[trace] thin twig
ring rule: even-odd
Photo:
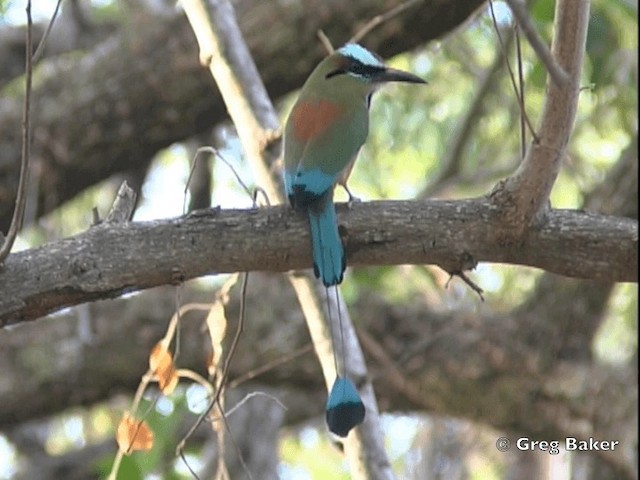
[[[524,108],[524,106],[520,101],[520,95],[514,73],[508,58],[508,53],[500,32],[494,10],[492,0],[490,0],[489,3],[491,16],[498,38],[500,44],[502,48],[512,85],[517,97],[521,115],[525,120],[534,140],[538,143],[538,137],[533,126],[528,117]]]
[[[423,0],[408,0],[403,3],[393,8],[387,12],[374,17],[350,38],[349,42],[357,43],[376,27],[398,15],[410,7],[422,1]]]
[[[240,463],[249,480],[253,480],[253,476],[246,461],[245,461],[243,453],[232,434],[228,436],[233,445]],[[222,422],[224,423],[225,430],[229,433],[231,433],[230,427],[228,421],[228,417],[226,413],[220,409]],[[225,470],[226,478],[230,478],[229,477],[226,465],[223,458],[220,463],[220,467]],[[219,448],[220,451],[220,445]]]
[[[323,30],[318,30],[317,35],[318,36],[328,55],[334,52],[334,48],[330,40]]]
[[[518,83],[519,87],[518,92],[518,96],[519,102],[522,107],[521,111],[526,111],[524,88],[523,61],[522,62],[521,42],[517,23],[514,27],[516,46],[516,58],[518,69]],[[521,160],[523,160],[526,154],[526,122],[525,118],[521,113],[520,118],[520,131],[521,153]]]
[[[564,85],[568,80],[568,75],[554,59],[549,49],[541,38],[537,32],[524,4],[519,0],[506,0],[506,1],[521,27],[531,46],[545,66],[554,82],[559,86]]]
[[[249,371],[229,382],[228,387],[230,388],[234,388],[245,382],[253,379],[264,373],[265,373],[279,366],[290,362],[296,358],[313,351],[313,344],[310,343],[294,351],[279,357],[255,369]]]
[[[192,476],[195,480],[200,480],[199,476],[197,474],[190,465],[187,460],[185,453],[181,450],[179,453],[179,456],[183,463],[189,471]]]
[[[32,30],[31,1],[29,0],[26,7],[27,22],[25,64],[26,80],[25,95],[23,107],[21,167],[14,211],[9,230],[0,249],[0,266],[9,254],[22,224],[26,199],[26,186],[28,182],[31,134],[30,106],[32,89]]]
[[[222,454],[223,453],[224,431],[231,433],[227,418],[222,401],[222,394],[228,377],[230,365],[240,339],[241,335],[244,330],[244,326],[246,303],[246,295],[249,276],[249,272],[245,272],[243,278],[241,289],[240,308],[238,319],[238,325],[223,368],[222,373],[215,396],[211,405],[217,405],[222,420],[225,428],[220,430],[218,447],[219,451],[219,470],[227,473]],[[251,472],[238,445],[232,434],[228,436],[236,451],[238,459],[249,479],[253,479]]]
[[[471,289],[477,293],[482,302],[486,301],[485,300],[483,294],[484,290],[466,275],[462,270],[458,272],[450,273],[450,277],[446,283],[445,288],[448,288],[449,285],[454,276],[456,276],[463,280]]]
[[[245,306],[245,302],[248,279],[248,273],[245,272],[242,283],[241,292],[241,297],[240,310],[238,320],[238,325],[227,356],[225,362],[220,379],[217,383],[216,393],[205,409],[201,414],[196,422],[192,426],[179,443],[175,450],[179,456],[184,449],[186,442],[209,414],[214,405],[219,404],[220,396],[227,378],[232,358],[236,350],[242,332],[244,328]]]
[[[178,325],[183,315],[189,311],[194,310],[206,310],[211,308],[211,304],[190,303],[182,306],[176,309],[176,313],[172,316],[164,336],[159,342],[163,347],[168,350],[173,338],[179,334]],[[155,380],[154,372],[150,367],[143,376],[134,396],[131,407],[129,411],[133,413],[137,410],[142,399],[142,396],[151,382]],[[189,370],[179,369],[175,371],[179,378],[188,378],[195,381],[204,387],[212,394],[214,388],[202,377],[198,374]],[[109,480],[115,480],[123,457],[126,452],[119,448],[116,454],[109,476]],[[140,425],[155,406],[160,396],[160,392],[158,392],[140,419]],[[180,457],[195,478],[198,478],[193,471],[186,460],[185,456],[179,451]],[[173,357],[173,363],[177,359],[179,350],[179,341],[176,339],[176,351]],[[231,279],[221,289],[222,292],[232,279]]]
[[[182,303],[182,289],[183,283],[179,283],[174,290],[175,294],[174,301],[175,309],[177,313],[177,327],[175,331],[175,346],[173,356],[173,361],[175,365],[180,355],[180,344],[181,346],[180,337],[180,326],[182,322],[182,317],[180,313],[180,306]]]
[[[286,406],[279,400],[274,396],[262,391],[254,391],[256,392],[251,392],[247,394],[235,405],[226,412],[227,419],[231,415],[252,398],[259,396],[264,396],[272,400],[280,406],[284,411],[288,410]]]
[[[60,9],[63,0],[58,0],[56,7],[49,22],[45,31],[33,56],[33,63],[37,63],[43,53],[46,42],[51,31]]]
[[[58,0],[53,14],[34,54],[33,52],[32,35],[31,1],[28,0],[26,8],[27,21],[25,63],[26,83],[22,125],[22,144],[21,167],[13,216],[7,236],[3,239],[0,237],[3,243],[0,249],[0,265],[9,254],[22,225],[26,201],[27,187],[29,176],[29,169],[31,134],[30,106],[32,90],[32,78],[33,64],[37,63],[42,54],[45,44],[56,18],[63,0]]]
[[[190,181],[194,170],[195,163],[197,160],[199,154],[204,153],[209,153],[213,155],[225,163],[225,164],[231,171],[234,175],[237,181],[247,194],[251,198],[253,198],[253,194],[251,190],[247,185],[242,179],[234,167],[215,147],[209,146],[204,146],[197,149],[192,168],[191,168],[189,177],[186,185],[184,193],[186,194],[188,187]]]
[[[134,396],[130,410],[131,414],[137,410],[142,399],[142,397],[146,389],[153,379],[153,373],[150,368],[143,376]],[[108,477],[108,480],[114,480],[116,479],[123,456],[128,453],[119,447],[117,452]],[[139,424],[140,426],[149,413],[151,408],[155,406],[160,394],[158,393],[150,404],[149,407],[139,420]],[[132,445],[138,432],[137,431],[131,440]]]
[[[254,190],[252,195],[253,207],[256,208],[258,207],[258,196],[261,195],[264,199],[266,206],[269,207],[271,206],[271,202],[266,191],[262,188],[258,186]]]

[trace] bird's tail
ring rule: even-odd
[[[319,203],[318,208],[310,208],[308,212],[310,224],[314,270],[316,278],[321,278],[326,288],[341,283],[346,265],[345,255],[338,230],[335,208],[331,193]]]
[[[351,429],[363,422],[365,417],[365,408],[361,398],[353,383],[349,379],[338,376],[335,381],[328,398],[326,405],[326,421],[330,431],[335,434],[341,437],[346,437]]]

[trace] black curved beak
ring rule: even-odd
[[[403,82],[408,83],[427,84],[427,82],[421,78],[417,76],[410,73],[404,71],[391,68],[386,68],[382,70],[375,76],[374,81],[379,83],[390,82]]]

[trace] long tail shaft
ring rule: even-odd
[[[327,307],[329,318],[329,326],[332,332],[332,339],[336,372],[336,378],[328,397],[326,405],[326,421],[330,431],[341,437],[346,437],[350,430],[364,421],[365,413],[365,408],[361,398],[355,386],[348,377],[347,370],[347,350],[345,344],[340,301],[338,287],[335,286],[335,296],[338,318],[339,336],[333,334],[335,325],[331,318],[331,301],[328,287],[326,287]],[[338,355],[342,356],[341,369],[337,359]],[[339,374],[342,369],[342,375]]]

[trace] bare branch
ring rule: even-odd
[[[450,273],[450,277],[446,285],[447,289],[452,279],[457,276],[470,288],[477,294],[482,302],[486,301],[483,295],[484,290],[465,274],[464,271],[459,271],[457,272]]]
[[[34,54],[33,51],[33,27],[31,13],[31,1],[29,0],[26,8],[27,22],[25,51],[25,95],[23,104],[22,123],[22,140],[21,163],[19,181],[17,186],[15,207],[7,236],[4,239],[0,231],[0,265],[9,254],[14,243],[18,232],[22,226],[26,202],[27,188],[29,177],[29,165],[31,153],[31,129],[30,108],[32,93],[32,78],[33,64],[37,63],[43,52],[46,42],[57,16],[62,0],[58,0],[53,14]]]
[[[196,36],[200,50],[200,62],[208,67],[216,82],[254,172],[260,180],[270,199],[283,199],[279,183],[279,179],[273,176],[271,166],[277,159],[280,150],[278,142],[270,156],[265,148],[274,140],[272,132],[278,130],[279,122],[256,66],[243,38],[233,12],[233,8],[228,2],[216,1],[208,3],[209,12],[201,0],[182,0],[182,4]],[[263,179],[272,180],[265,183]]]
[[[310,263],[308,222],[286,207],[278,206],[254,210],[200,210],[185,218],[131,223],[114,226],[101,224],[79,235],[11,255],[0,272],[0,327],[37,318],[64,307],[209,274],[242,271],[284,271],[307,268]],[[502,223],[489,199],[459,201],[382,201],[338,206],[339,221],[346,237],[346,248],[351,265],[437,264],[450,271],[462,270],[469,260],[527,265],[564,275],[597,280],[636,282],[638,277],[638,220],[566,210],[554,210],[548,213],[545,224],[529,231],[525,241],[517,244],[505,242],[502,232]]]
[[[533,141],[517,171],[510,177],[496,186],[491,196],[499,211],[504,223],[503,232],[506,241],[518,241],[536,220],[540,221],[548,206],[549,195],[559,172],[573,127],[579,94],[579,84],[584,53],[589,12],[589,0],[557,0],[556,5],[552,54],[558,63],[569,75],[570,79],[561,85],[549,80],[540,125],[536,132],[539,139]]]
[[[51,18],[43,35],[33,56],[33,63],[37,63],[42,55],[44,50],[45,45],[58,14],[63,0],[58,0],[55,8]]]
[[[520,141],[521,153],[520,158],[525,159],[527,144],[526,125],[528,121],[528,117],[526,113],[525,93],[524,95],[525,86],[523,70],[523,65],[521,45],[519,30],[518,26],[516,24],[515,29],[516,54],[518,70],[518,88],[516,92],[521,109],[520,122]],[[537,142],[537,137],[533,135],[534,138]]]
[[[322,30],[318,30],[317,34],[319,39],[323,46],[327,54],[328,55],[334,52],[334,48],[330,40],[327,36]]]

